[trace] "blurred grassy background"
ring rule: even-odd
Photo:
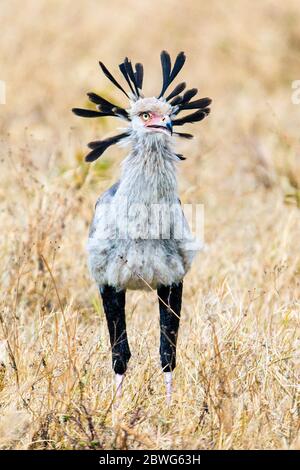
[[[250,2],[156,0],[64,1],[3,0],[0,7],[1,59],[0,79],[6,82],[6,105],[0,105],[0,128],[1,280],[2,284],[0,326],[0,448],[299,448],[299,278],[300,270],[299,247],[300,168],[299,137],[300,105],[291,104],[292,81],[300,78],[300,12],[297,0]],[[91,167],[83,162],[87,142],[107,135],[119,125],[111,118],[98,122],[76,118],[69,110],[86,104],[86,91],[95,91],[124,105],[123,99],[100,72],[97,60],[102,60],[112,72],[126,55],[145,64],[145,94],[155,95],[161,87],[159,53],[164,48],[173,55],[184,49],[188,60],[180,78],[214,100],[210,118],[191,127],[195,140],[177,144],[188,160],[178,167],[182,201],[205,204],[205,231],[206,251],[200,255],[186,279],[173,408],[165,410],[158,356],[158,309],[154,295],[134,291],[128,295],[128,333],[133,354],[118,419],[112,419],[110,354],[103,312],[86,266],[85,242],[96,196],[116,179],[124,150],[112,149]]]

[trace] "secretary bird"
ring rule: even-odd
[[[99,288],[107,321],[112,351],[112,365],[115,375],[116,395],[121,396],[123,378],[131,355],[126,331],[125,308],[126,289],[157,289],[160,317],[160,358],[166,386],[166,400],[170,403],[172,390],[172,372],[176,365],[176,347],[182,300],[183,279],[190,267],[196,251],[194,240],[185,219],[177,191],[176,163],[185,158],[174,150],[174,136],[186,139],[193,138],[191,134],[173,131],[174,127],[203,120],[210,113],[211,98],[191,100],[197,93],[196,87],[181,93],[187,88],[184,82],[180,83],[164,98],[166,91],[185,64],[185,55],[182,51],[177,55],[173,68],[169,53],[162,51],[161,60],[163,83],[158,97],[144,97],[141,91],[143,82],[143,66],[138,62],[134,68],[127,57],[119,68],[129,88],[127,92],[100,61],[100,67],[105,75],[130,101],[127,109],[114,104],[94,93],[88,93],[89,100],[96,105],[97,110],[75,108],[71,110],[78,116],[92,118],[111,116],[120,118],[127,122],[127,127],[119,134],[106,139],[91,142],[87,145],[91,150],[85,158],[87,162],[94,162],[112,145],[118,143],[131,146],[130,153],[123,162],[120,180],[114,184],[97,200],[94,217],[89,231],[88,248],[90,270]],[[188,110],[197,110],[190,114],[178,117],[179,113]]]

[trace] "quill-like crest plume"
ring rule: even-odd
[[[107,148],[125,139],[130,138],[132,131],[131,115],[130,110],[134,104],[144,99],[142,92],[144,73],[143,65],[137,62],[134,67],[130,60],[126,57],[123,62],[119,65],[119,69],[129,89],[128,91],[115,78],[103,63],[99,62],[100,68],[104,74],[116,88],[122,92],[129,100],[129,105],[127,108],[114,104],[107,99],[93,92],[87,94],[90,101],[96,105],[96,110],[77,108],[71,110],[78,116],[88,118],[115,117],[122,119],[127,122],[127,127],[124,132],[109,138],[92,142],[88,144],[91,151],[86,157],[86,161],[90,162],[94,161],[102,155]],[[186,90],[186,82],[179,83],[165,98],[164,95],[183,67],[186,59],[184,52],[180,52],[177,56],[173,66],[168,52],[162,51],[160,56],[162,72],[162,88],[156,100],[159,104],[168,103],[170,110],[170,118],[172,127],[181,126],[187,123],[199,122],[209,114],[210,110],[211,99],[207,97],[193,100],[198,91],[196,88]],[[189,139],[193,137],[191,134],[179,132],[173,132],[173,136]],[[192,113],[178,117],[179,113],[190,110],[194,111]],[[179,159],[184,159],[183,155],[177,154]]]

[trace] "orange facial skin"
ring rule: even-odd
[[[172,128],[171,121],[169,115],[163,115],[153,112],[148,111],[140,113],[140,117],[145,127],[149,128],[149,130],[157,132],[161,132],[165,133],[172,134]]]

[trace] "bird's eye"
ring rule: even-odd
[[[149,120],[151,116],[150,117],[150,113],[146,112],[142,113],[142,118],[144,121],[148,121]]]

